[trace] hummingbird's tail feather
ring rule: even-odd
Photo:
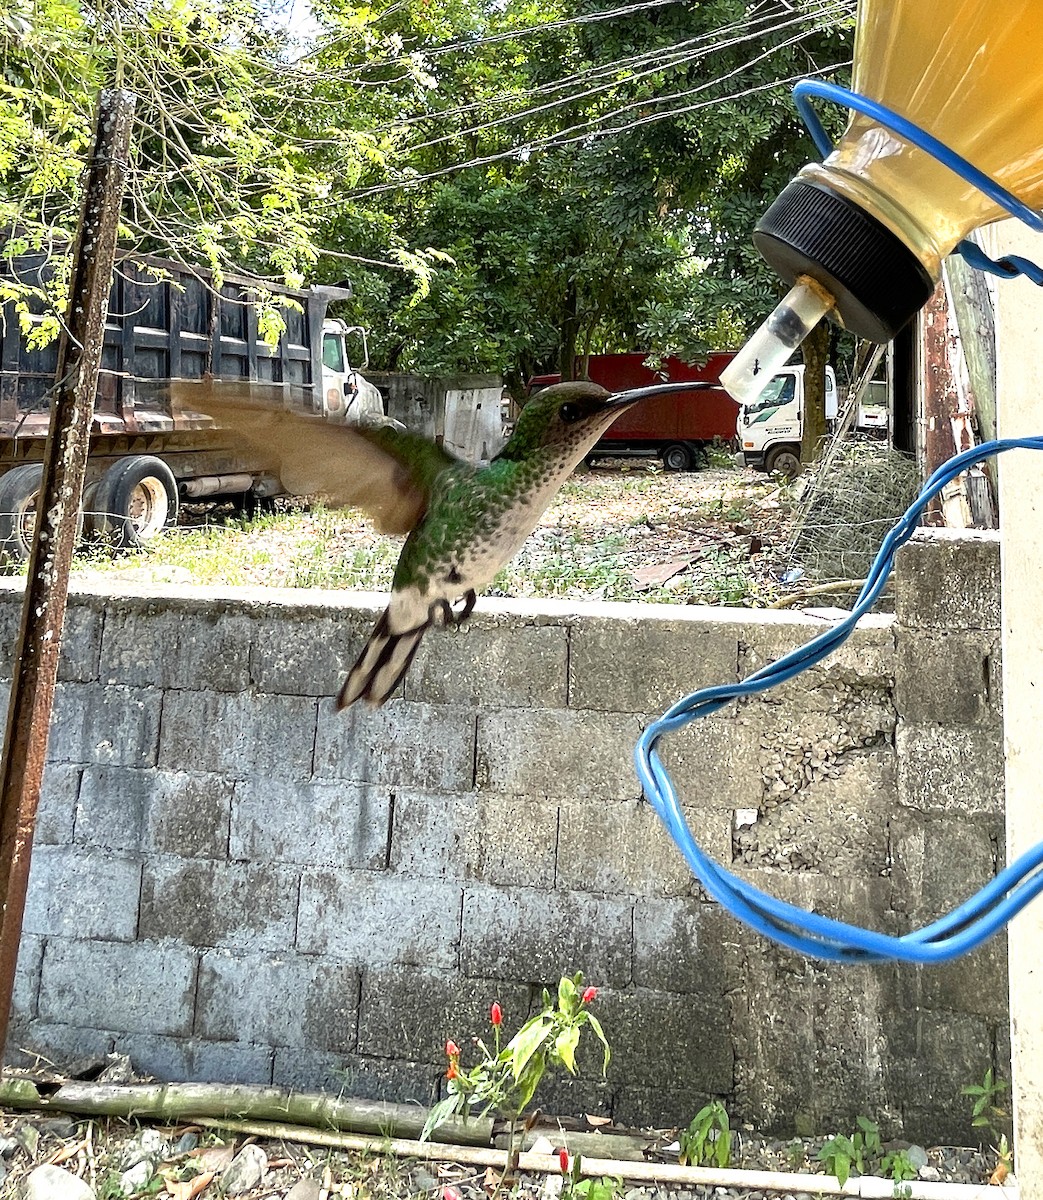
[[[432,618],[400,634],[393,633],[390,627],[389,610],[384,610],[359,658],[347,676],[337,698],[337,709],[342,710],[361,698],[374,707],[382,705],[391,694],[410,666],[424,632],[433,624]]]

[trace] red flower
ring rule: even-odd
[[[568,1173],[569,1169],[569,1155],[567,1149],[563,1148],[559,1150],[559,1158],[560,1170],[563,1175]]]
[[[460,1057],[460,1048],[451,1038],[446,1040],[445,1049],[446,1056],[451,1059]]]
[[[501,1026],[503,1017],[502,1009],[498,1003],[494,1001],[491,1006],[490,1013],[490,1019],[493,1026]]]
[[[457,1078],[459,1073],[455,1061],[451,1061],[446,1073],[446,1079],[451,1080]]]
[[[598,996],[597,988],[589,985],[583,992],[581,997],[582,1003],[590,1003]]]

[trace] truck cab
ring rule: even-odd
[[[363,377],[361,372],[368,364],[368,348],[365,329],[360,326],[348,326],[342,319],[328,318],[323,321],[321,362],[322,366],[321,392],[323,417],[331,422],[353,425],[381,424],[385,418],[383,399],[378,389]],[[353,342],[360,340],[362,349],[361,366],[356,368],[351,367],[348,349],[349,338]]]
[[[737,457],[740,464],[771,473],[778,471],[791,476],[799,472],[804,406],[804,366],[796,363],[777,372],[756,403],[740,407],[736,429],[741,452]],[[826,367],[825,413],[827,422],[836,421],[838,414],[838,398],[836,378],[832,368]]]

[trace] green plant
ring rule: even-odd
[[[795,1137],[787,1147],[787,1160],[791,1171],[798,1172],[802,1170],[806,1163],[806,1150],[803,1141]]]
[[[880,1163],[880,1173],[887,1176],[897,1183],[902,1183],[917,1178],[918,1171],[905,1149],[899,1149],[883,1156]]]
[[[703,1107],[692,1120],[688,1128],[681,1133],[679,1160],[681,1164],[694,1166],[713,1165],[723,1168],[729,1167],[731,1159],[731,1133],[728,1115],[723,1102],[715,1099]]]
[[[561,977],[555,998],[544,988],[540,1011],[525,1021],[505,1046],[501,1044],[503,1012],[495,1001],[489,1009],[494,1041],[491,1047],[480,1038],[474,1040],[481,1057],[471,1069],[463,1068],[461,1048],[451,1039],[446,1042],[448,1095],[431,1109],[420,1138],[425,1141],[449,1116],[459,1115],[465,1118],[476,1110],[481,1116],[491,1111],[508,1121],[509,1143],[508,1160],[504,1178],[516,1168],[518,1154],[517,1137],[520,1119],[548,1067],[564,1068],[571,1074],[576,1074],[576,1054],[583,1030],[589,1027],[603,1047],[603,1074],[610,1060],[610,1049],[600,1022],[588,1008],[597,996],[597,988],[583,985],[582,973]]]
[[[824,1143],[817,1156],[828,1172],[836,1177],[842,1187],[852,1173],[862,1175],[872,1168],[892,1179],[897,1185],[917,1177],[917,1170],[904,1148],[884,1153],[878,1124],[860,1115],[856,1119],[857,1131],[849,1137],[845,1135],[836,1135]]]
[[[972,1127],[986,1129],[992,1146],[997,1155],[998,1163],[995,1175],[999,1174],[999,1183],[1009,1172],[1012,1165],[1012,1151],[1005,1133],[1000,1127],[1009,1120],[1009,1111],[998,1103],[998,1098],[1008,1090],[1009,1083],[994,1078],[993,1070],[990,1066],[985,1072],[981,1084],[964,1085],[960,1094],[973,1098],[972,1115]]]
[[[835,1176],[842,1188],[854,1170],[858,1174],[862,1173],[864,1165],[860,1145],[856,1144],[857,1134],[853,1137],[842,1135],[836,1135],[825,1142],[819,1151],[817,1157],[824,1165],[827,1172]]]
[[[564,1182],[561,1194],[561,1200],[614,1200],[621,1195],[623,1188],[623,1181],[620,1177],[606,1176],[598,1176],[582,1177],[581,1166],[581,1155],[570,1157],[566,1149],[562,1149],[559,1154]]]

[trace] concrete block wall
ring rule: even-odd
[[[740,678],[823,629],[825,615],[647,606],[483,603],[462,629],[429,635],[400,694],[383,709],[334,713],[330,699],[377,615],[380,598],[327,593],[175,591],[126,585],[117,592],[81,591],[72,596],[32,875],[9,1058],[26,1046],[60,1059],[116,1048],[157,1077],[266,1082],[428,1103],[441,1088],[444,1041],[485,1031],[489,1002],[498,999],[513,1027],[562,972],[580,970],[599,988],[598,1011],[614,1049],[606,1081],[589,1055],[579,1080],[549,1083],[542,1103],[559,1112],[603,1111],[638,1125],[687,1122],[709,1096],[723,1096],[733,1117],[783,1134],[840,1128],[862,1113],[907,1136],[935,1140],[968,1136],[961,1086],[1008,1066],[1003,941],[952,968],[834,967],[806,961],[749,933],[703,894],[639,793],[630,760],[635,739],[647,720],[694,687]],[[661,746],[701,844],[768,891],[822,911],[899,933],[952,907],[1000,867],[1003,849],[997,540],[920,538],[902,552],[895,616],[872,617],[833,658],[766,696],[734,704]],[[21,600],[17,584],[0,587],[7,674]]]

